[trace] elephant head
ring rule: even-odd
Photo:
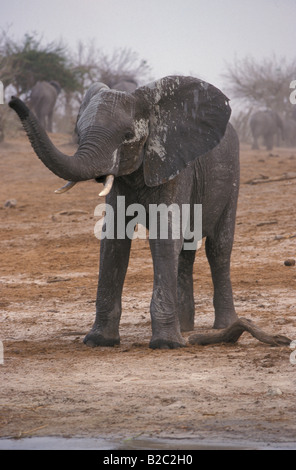
[[[180,173],[192,160],[208,152],[216,146],[224,135],[231,111],[228,98],[219,90],[213,86],[196,78],[179,76],[170,76],[156,81],[146,86],[138,88],[132,93],[128,93],[112,90],[102,83],[94,83],[87,92],[80,108],[77,120],[78,148],[74,156],[69,156],[61,152],[55,147],[38,121],[21,100],[13,96],[9,104],[17,113],[37,155],[48,168],[58,176],[70,181],[66,189],[79,181],[94,179],[100,182],[108,180],[108,188],[104,194],[110,191],[114,177],[130,174],[136,170],[143,164],[145,183],[149,186],[157,186],[170,180]]]

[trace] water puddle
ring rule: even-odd
[[[0,439],[0,449],[3,450],[296,450],[296,443],[260,443],[237,441],[230,441],[220,442],[191,439],[143,439],[113,440],[98,438],[81,438],[45,437],[32,437],[20,439],[8,439],[4,438]]]

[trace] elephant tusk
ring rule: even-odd
[[[60,194],[65,192],[69,190],[75,185],[76,185],[77,182],[69,181],[66,184],[60,188],[56,190],[55,189],[55,193]]]
[[[114,180],[114,175],[108,175],[105,180],[104,187],[104,188],[99,194],[99,196],[105,196],[109,194],[112,188]]]

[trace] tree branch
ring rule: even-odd
[[[274,182],[283,181],[289,180],[296,179],[296,173],[294,172],[288,172],[282,176],[273,178],[255,178],[247,181],[245,184],[253,184],[251,185],[257,184],[270,183]]]
[[[290,338],[280,335],[271,335],[265,332],[258,327],[249,319],[244,318],[240,318],[228,327],[219,331],[205,334],[195,334],[190,336],[188,340],[190,344],[207,345],[211,344],[224,343],[235,343],[239,338],[245,331],[249,332],[253,337],[257,339],[261,342],[274,346],[289,346],[291,342]]]

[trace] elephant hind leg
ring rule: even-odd
[[[274,145],[274,139],[273,135],[266,135],[264,138],[265,145],[267,150],[270,151],[273,149]]]
[[[257,136],[253,134],[253,138],[252,149],[255,150],[259,150],[258,138]]]
[[[234,231],[234,224],[235,218],[233,213],[236,209],[236,204],[231,203],[225,210],[219,222],[219,229],[213,237],[207,237],[206,242],[206,254],[210,265],[214,290],[214,296],[213,301],[215,312],[214,328],[225,328],[232,324],[237,318],[233,301],[232,285],[230,275],[230,259],[231,255]]]
[[[195,258],[195,250],[185,250],[183,248],[179,256],[178,273],[178,313],[181,331],[190,331],[194,329],[194,320],[195,310],[193,288],[193,266]]]
[[[53,131],[53,111],[52,111],[48,114],[47,119],[47,131],[52,133]]]
[[[257,139],[256,141],[254,140],[252,145],[252,149],[255,150],[259,150],[259,147]]]

